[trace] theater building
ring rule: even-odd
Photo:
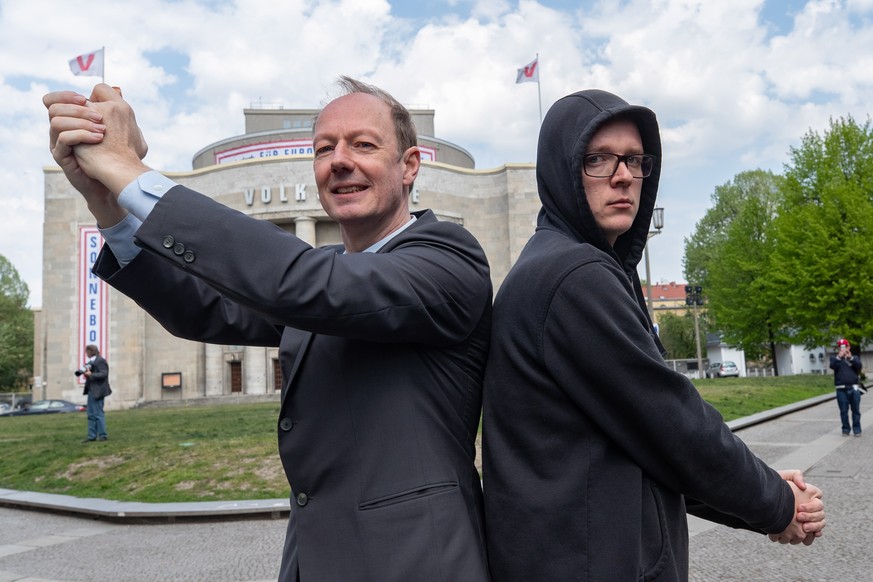
[[[56,166],[44,168],[43,307],[36,320],[34,398],[59,398],[83,402],[81,383],[72,373],[83,364],[85,344],[96,344],[109,363],[113,396],[107,400],[107,408],[126,408],[145,402],[243,395],[274,395],[282,388],[277,348],[205,344],[174,338],[133,302],[92,275],[90,269],[103,241],[83,200]],[[317,247],[341,242],[338,225],[325,214],[319,203],[312,168],[312,123],[317,110],[299,110],[271,107],[245,109],[245,134],[211,144],[194,154],[191,171],[162,171],[170,178],[256,219],[269,221]],[[495,291],[533,231],[538,205],[534,164],[509,164],[493,169],[476,169],[472,156],[461,147],[434,136],[434,110],[412,110],[424,162],[410,199],[410,210],[432,209],[439,219],[460,223],[477,237],[488,255]]]

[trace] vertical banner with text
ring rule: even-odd
[[[108,311],[107,307],[108,291],[106,283],[91,272],[103,243],[103,239],[96,227],[80,227],[79,240],[79,283],[78,287],[79,303],[79,343],[77,347],[78,359],[77,366],[81,367],[84,363],[86,358],[85,349],[86,345],[92,344],[96,345],[105,357],[107,350],[106,342],[108,333]],[[85,376],[78,376],[79,384],[84,384]]]

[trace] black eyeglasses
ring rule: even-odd
[[[620,163],[624,162],[632,177],[640,179],[650,176],[654,163],[654,156],[649,154],[641,154],[619,155],[611,153],[592,153],[584,156],[583,163],[583,172],[590,177],[603,178],[613,177]]]

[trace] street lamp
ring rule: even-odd
[[[652,298],[652,291],[649,256],[648,245],[648,239],[659,234],[664,225],[664,209],[660,207],[653,208],[652,224],[655,230],[649,230],[647,238],[647,243],[644,250],[645,258],[646,277],[647,287],[647,306],[650,318],[654,325],[654,318]]]

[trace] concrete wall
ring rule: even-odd
[[[825,374],[831,373],[829,367],[829,358],[830,354],[825,347],[820,347],[810,350],[798,345],[792,345],[790,346],[777,346],[777,366],[780,375],[790,375],[814,373]]]

